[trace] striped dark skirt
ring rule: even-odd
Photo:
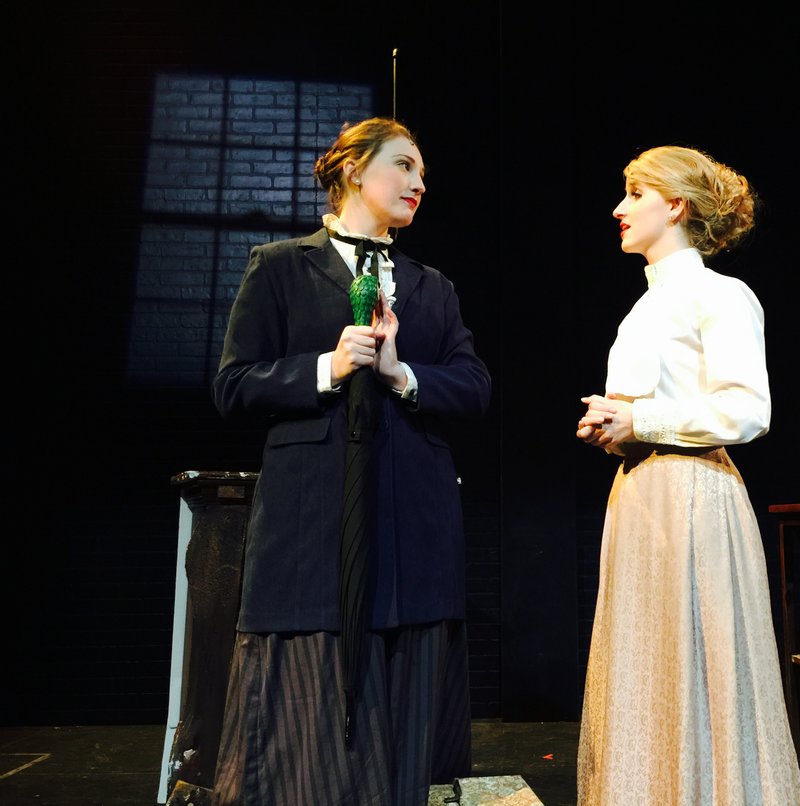
[[[468,777],[471,769],[471,732],[466,625],[458,620],[369,633],[364,684],[358,700],[352,746],[344,745],[344,707],[337,635],[326,632],[296,635],[239,633],[235,644],[214,788],[213,806],[427,806],[430,784],[449,783],[456,777]]]

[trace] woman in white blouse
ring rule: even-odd
[[[800,803],[800,773],[786,714],[761,537],[748,493],[724,446],[749,442],[769,431],[770,395],[765,358],[763,309],[753,292],[741,281],[706,268],[703,259],[735,245],[754,225],[756,196],[745,177],[695,149],[667,146],[647,150],[625,167],[625,196],[612,214],[619,221],[622,251],[645,256],[648,288],[621,323],[609,355],[606,392],[581,398],[587,408],[578,425],[577,438],[623,457],[608,500],[601,552],[599,587],[585,689],[578,757],[578,793],[580,805],[783,806]]]

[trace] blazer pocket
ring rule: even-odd
[[[441,425],[436,421],[436,418],[422,417],[407,417],[407,421],[412,430],[418,434],[423,435],[428,443],[440,447],[451,449],[451,444]]]
[[[267,445],[271,447],[294,444],[323,442],[326,438],[330,427],[330,418],[324,417],[319,419],[307,420],[296,420],[280,422],[271,427],[267,436]]]
[[[448,441],[438,434],[427,430],[425,432],[427,439],[431,444],[449,449],[451,447]]]

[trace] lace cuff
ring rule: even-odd
[[[671,401],[648,398],[634,399],[632,413],[634,434],[637,439],[643,442],[662,444],[675,444],[676,434],[673,412],[674,405]]]

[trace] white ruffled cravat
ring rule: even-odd
[[[355,276],[358,260],[356,254],[356,245],[353,240],[363,240],[388,247],[394,240],[389,236],[368,236],[364,234],[350,232],[344,228],[341,222],[335,214],[329,213],[322,216],[323,224],[328,230],[350,240],[331,239],[333,244]],[[380,285],[391,308],[396,300],[395,294],[396,285],[393,279],[393,263],[388,256],[388,250],[376,250],[379,268],[378,274]],[[369,269],[365,261],[362,268],[362,273],[369,273]]]

